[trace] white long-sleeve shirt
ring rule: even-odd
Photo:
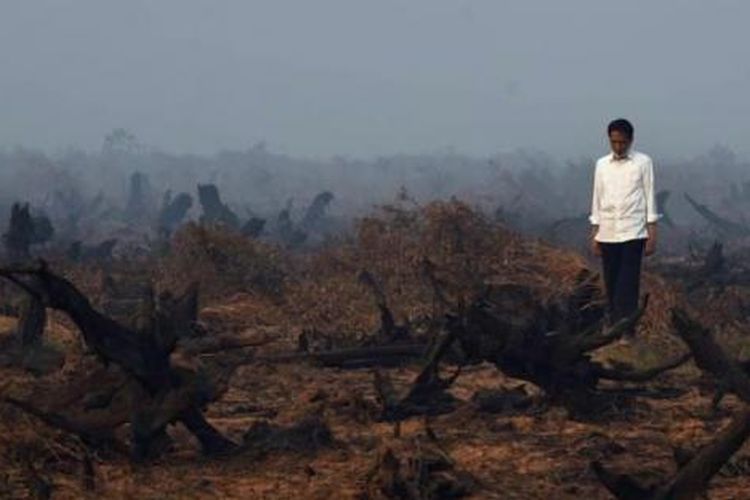
[[[655,222],[662,216],[657,211],[654,183],[654,174],[653,163],[650,157],[637,151],[631,151],[624,159],[618,159],[612,154],[604,156],[596,162],[591,212],[589,219],[592,225],[599,225],[595,239],[600,242],[622,242],[634,239],[646,238],[648,236],[646,224]]]

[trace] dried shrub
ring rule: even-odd
[[[159,271],[161,287],[167,289],[180,289],[195,281],[200,287],[202,300],[218,299],[233,294],[243,292],[277,296],[281,294],[285,275],[283,259],[276,249],[264,243],[249,239],[226,229],[192,223],[185,226],[174,235],[168,256],[162,260]]]
[[[551,247],[535,240],[524,238],[504,226],[489,220],[466,204],[456,201],[432,203],[423,207],[398,204],[381,207],[378,213],[361,220],[351,241],[298,259],[296,279],[290,284],[286,294],[292,317],[297,317],[302,325],[326,332],[345,332],[357,336],[373,332],[379,326],[379,315],[371,292],[356,279],[361,270],[368,270],[383,288],[389,304],[398,321],[424,322],[446,312],[444,307],[437,303],[434,290],[426,274],[426,266],[438,282],[450,307],[454,307],[462,300],[467,301],[488,284],[512,282],[530,285],[545,299],[572,289],[579,271],[589,266],[580,255]]]

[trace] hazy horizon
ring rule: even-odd
[[[750,38],[743,24],[750,14],[750,4],[736,0],[714,2],[682,1],[607,3],[595,0],[551,1],[427,0],[366,2],[360,0],[276,1],[132,0],[126,3],[96,0],[41,0],[34,2],[5,2],[0,8],[0,147],[22,146],[50,151],[68,147],[99,149],[106,133],[120,126],[134,133],[144,144],[172,152],[210,154],[222,149],[243,149],[264,141],[272,151],[305,157],[357,157],[449,151],[480,157],[525,147],[562,158],[599,155],[606,147],[603,128],[611,117],[627,116],[637,125],[637,147],[656,155],[693,156],[721,143],[746,157],[750,104],[743,94],[750,85],[750,67],[742,63]]]

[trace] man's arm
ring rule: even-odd
[[[594,226],[598,226],[600,218],[600,177],[599,170],[597,164],[594,171],[593,188],[591,206],[591,210],[589,218],[590,223]]]
[[[589,236],[590,246],[593,253],[597,256],[601,255],[600,247],[595,238],[599,230],[600,218],[600,176],[597,165],[594,172],[593,192],[592,195],[591,212],[589,219],[591,225],[591,231]]]
[[[599,242],[595,238],[597,234],[599,229],[599,225],[591,225],[591,232],[589,236],[589,243],[592,253],[597,257],[601,256],[601,248]]]
[[[657,212],[656,198],[655,194],[653,161],[649,160],[645,166],[644,179],[644,187],[646,202],[647,213],[646,217],[648,238],[646,244],[645,252],[647,256],[656,252],[657,232],[657,221],[663,216]]]
[[[648,224],[654,224],[661,218],[661,214],[658,213],[658,209],[656,201],[653,162],[649,159],[644,167],[643,180],[644,193],[646,204],[646,215]]]

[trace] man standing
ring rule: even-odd
[[[636,311],[638,307],[641,264],[642,254],[651,255],[656,251],[656,222],[661,216],[657,211],[655,199],[653,162],[649,156],[631,149],[634,133],[633,125],[625,119],[618,119],[609,123],[607,131],[612,152],[598,160],[595,169],[591,214],[589,218],[592,225],[591,247],[594,254],[601,257],[608,304],[610,323],[614,323]]]

